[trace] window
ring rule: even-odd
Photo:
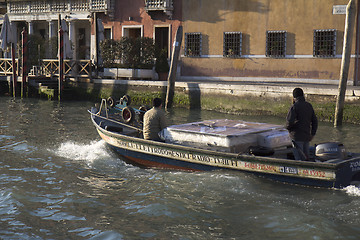
[[[242,44],[242,33],[240,32],[224,32],[223,52],[223,56],[226,57],[239,57],[241,56]]]
[[[334,29],[330,29],[328,30],[314,30],[314,39],[313,56],[316,57],[334,57],[336,52],[336,30]]]
[[[123,25],[122,28],[122,37],[127,37],[135,39],[143,36],[143,25]]]
[[[267,31],[266,34],[267,34],[266,43],[266,56],[271,57],[285,57],[286,53],[286,31]]]
[[[202,37],[201,33],[185,33],[185,55],[188,56],[201,56],[201,50]]]
[[[104,38],[107,39],[112,39],[112,29],[110,28],[105,28],[104,31]]]

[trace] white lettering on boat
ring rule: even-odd
[[[353,173],[354,172],[360,171],[360,161],[356,161],[358,162],[350,162],[350,167]]]
[[[280,171],[283,173],[296,174],[298,174],[298,169],[294,167],[280,167]]]
[[[185,151],[158,146],[143,144],[140,142],[132,142],[114,138],[103,134],[100,131],[100,136],[108,143],[121,148],[169,158],[213,166],[254,171],[271,173],[295,175],[306,177],[322,179],[335,179],[335,172],[330,170],[326,171],[321,170],[296,167],[282,166],[275,164],[267,164],[245,161],[238,159],[229,157],[229,158],[205,154],[198,152]],[[360,161],[352,163],[352,168],[360,167]]]

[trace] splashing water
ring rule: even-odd
[[[60,146],[55,152],[58,156],[69,159],[76,160],[80,160],[88,162],[92,162],[96,160],[101,159],[109,158],[110,156],[108,152],[107,153],[106,145],[105,141],[101,140],[102,141],[93,141],[89,144],[81,144],[74,142],[71,141],[63,143]]]
[[[360,196],[360,190],[359,186],[349,185],[351,186],[349,186],[345,188],[344,187],[344,192],[345,190],[347,194],[351,196]]]

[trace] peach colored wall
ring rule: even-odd
[[[345,19],[346,15],[334,15],[332,11],[334,5],[347,5],[349,0],[245,0],[183,0],[183,19],[184,33],[197,32],[202,33],[202,57],[182,57],[182,76],[217,77],[260,77],[293,78],[339,79]],[[327,59],[312,57],[313,51],[313,29],[337,29],[336,57]],[[266,45],[266,30],[287,31],[287,54],[285,58],[277,59],[265,57]],[[237,31],[242,32],[243,36],[242,51],[243,57],[235,59],[223,58],[223,32]],[[354,66],[354,58],[351,59],[349,78],[353,80]],[[355,44],[356,32],[355,30],[352,45],[352,54],[355,54]],[[184,53],[184,43],[182,47]]]

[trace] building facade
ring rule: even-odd
[[[111,16],[113,13],[115,0],[90,0],[86,1],[82,0],[61,0],[39,1],[32,1],[10,0],[7,3],[7,13],[11,22],[16,25],[18,39],[20,36],[20,32],[23,28],[27,29],[28,34],[34,34],[39,35],[45,39],[50,39],[57,36],[59,27],[59,18],[66,21],[70,40],[72,44],[74,59],[90,59],[91,57],[92,42],[91,33],[93,22],[94,13],[103,13]]]
[[[183,0],[183,13],[184,39],[181,70],[182,78],[192,79],[196,78],[245,79],[261,80],[266,79],[296,79],[300,81],[311,80],[339,80],[344,34],[347,0],[294,0],[290,1],[282,0],[245,0]],[[357,83],[359,79],[357,71],[359,30],[358,17],[358,1],[356,1],[356,12],[355,29],[352,42],[352,54],[349,75],[349,79]]]
[[[19,41],[21,29],[25,27],[29,34],[37,34],[48,40],[57,35],[59,17],[66,21],[73,50],[73,59],[95,59],[96,48],[95,19],[100,19],[104,27],[105,38],[116,39],[123,37],[151,37],[160,49],[166,49],[170,59],[173,42],[178,26],[182,25],[184,34],[179,65],[181,79],[188,79],[252,80],[259,81],[270,79],[279,81],[291,79],[300,81],[338,80],[341,66],[347,0],[256,0],[92,0],[43,0],[39,1],[7,0],[6,10],[11,22],[17,26]],[[360,50],[359,11],[359,0],[356,0],[356,14],[349,73],[349,79],[357,86],[360,80],[358,56]]]
[[[105,37],[113,39],[119,39],[122,37],[148,37],[153,38],[156,46],[160,49],[166,49],[169,57],[171,52],[171,44],[175,37],[176,31],[181,23],[182,4],[180,0],[120,0],[115,3],[114,17],[103,14],[101,17],[103,21]]]
[[[20,33],[25,26],[29,34],[36,34],[41,36],[45,39],[50,39],[57,35],[59,27],[58,23],[59,18],[66,21],[69,34],[69,38],[72,44],[73,52],[72,59],[94,59],[96,48],[95,19],[101,19],[104,27],[104,32],[105,38],[114,39],[119,39],[124,36],[129,37],[151,37],[159,47],[167,49],[170,57],[171,42],[181,21],[181,1],[165,0],[67,0],[31,1],[12,0],[8,0],[6,8],[10,21],[17,26],[17,32],[18,40],[20,40]]]

